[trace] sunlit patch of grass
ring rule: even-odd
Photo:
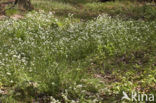
[[[40,1],[33,0],[32,3],[35,7],[39,9],[50,10],[75,10],[75,9],[71,4],[67,3],[60,2],[54,1],[44,1],[40,0]]]

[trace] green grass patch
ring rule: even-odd
[[[99,15],[102,14],[108,14],[113,17],[119,16],[127,20],[128,19],[142,20],[146,20],[150,21],[155,20],[156,11],[156,7],[154,3],[146,3],[144,4],[136,2],[126,1],[122,1],[108,2],[104,3],[93,1],[95,2],[88,1],[84,3],[74,3],[59,1],[45,1],[41,0],[39,1],[33,0],[32,2],[35,8],[37,9],[41,9],[47,11],[53,11],[55,12],[57,16],[62,17],[67,17],[69,13],[72,14],[74,14],[74,17],[77,18],[87,20],[95,18]]]
[[[59,20],[55,18],[52,12],[47,13],[47,12],[40,11],[38,12],[32,12],[27,14],[24,18],[19,20],[9,19],[0,22],[0,91],[0,98],[2,102],[35,102],[33,101],[40,102],[70,102],[74,101],[80,103],[85,102],[89,103],[93,101],[98,102],[120,102],[122,95],[121,96],[122,91],[126,91],[130,93],[133,90],[148,93],[155,93],[156,75],[155,53],[156,49],[156,21],[139,21],[129,20],[125,21],[118,18],[112,18],[107,15],[100,15],[97,19],[84,22],[79,21],[77,22],[73,22],[72,15],[65,19]]]

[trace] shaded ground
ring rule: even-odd
[[[5,11],[8,9],[6,7],[9,5],[14,3],[14,0],[8,0],[6,1],[1,1],[0,4],[0,15],[5,15]]]

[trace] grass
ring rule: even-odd
[[[81,0],[77,3],[70,1],[70,2],[63,0],[58,1],[34,0],[32,2],[36,10],[23,14],[22,19],[18,19],[6,18],[0,21],[0,97],[0,101],[7,103],[36,102],[51,103],[108,103],[115,102],[120,103],[124,102],[129,103],[133,101],[121,100],[123,91],[127,92],[130,96],[132,91],[136,91],[142,93],[152,94],[156,95],[156,49],[156,21],[155,17],[156,12],[155,7],[148,4],[144,5],[136,2],[121,1],[102,3],[89,0],[82,3]],[[16,7],[13,9],[7,10],[6,13],[9,17],[20,12]]]
[[[114,19],[107,15],[100,15],[97,19],[85,22],[73,22],[72,17],[67,18],[61,21],[54,17],[52,12],[46,13],[48,12],[39,11],[41,12],[34,12],[27,14],[25,18],[19,20],[7,19],[9,20],[0,21],[0,47],[1,45],[0,54],[0,82],[1,96],[0,98],[2,102],[15,103],[24,101],[27,102],[53,102],[51,103],[73,102],[80,103],[85,102],[89,103],[104,102],[121,102],[122,92],[123,91],[130,93],[134,90],[144,93],[155,93],[155,84],[156,68],[155,63],[156,39],[155,35],[156,31],[156,21],[147,22],[145,21],[124,20],[117,18]]]
[[[96,18],[98,15],[103,14],[108,14],[113,17],[119,16],[120,17],[123,19],[128,20],[126,19],[143,20],[149,21],[151,20],[155,20],[156,16],[156,7],[154,3],[142,3],[127,1],[123,1],[109,2],[103,3],[90,0],[88,1],[83,2],[80,0],[79,2],[75,3],[70,1],[56,0],[48,1],[50,0],[32,0],[32,3],[35,8],[35,10],[41,10],[41,9],[48,12],[51,11],[55,12],[55,16],[58,18],[64,18],[68,17],[68,14],[73,14],[74,18],[77,19],[81,19],[86,21],[92,19]],[[6,15],[9,16],[16,14],[22,14],[20,10],[19,11],[17,7],[14,8],[6,11]]]
[[[74,14],[74,18],[83,19],[83,20],[92,19],[96,17],[101,14],[108,14],[113,17],[119,16],[127,20],[128,19],[143,20],[147,20],[147,21],[151,20],[155,20],[156,16],[155,18],[156,12],[156,8],[152,2],[151,4],[149,3],[145,4],[136,2],[126,1],[107,2],[105,3],[96,2],[76,3],[65,2],[55,1],[45,1],[39,0],[41,1],[36,0],[32,0],[34,1],[32,2],[35,7],[35,8],[42,9],[48,11],[55,11],[56,15],[59,17],[67,17],[69,13]]]

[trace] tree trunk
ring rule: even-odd
[[[30,0],[15,0],[15,6],[17,4],[20,9],[28,10],[32,10],[33,8],[33,7]]]

